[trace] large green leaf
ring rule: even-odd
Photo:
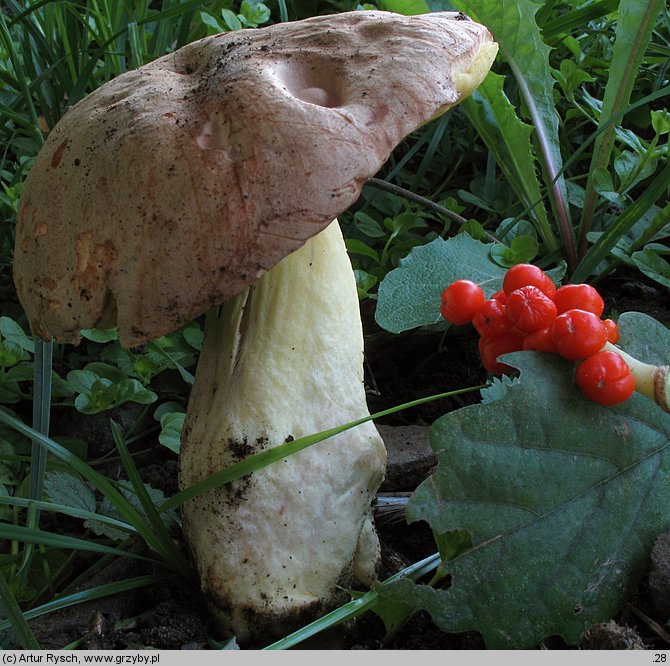
[[[589,626],[614,616],[644,571],[654,538],[670,526],[670,416],[648,399],[637,394],[616,408],[603,408],[583,398],[573,384],[573,365],[558,357],[531,352],[521,352],[504,358],[521,370],[518,381],[497,386],[494,399],[444,415],[431,429],[431,443],[439,461],[435,472],[412,496],[407,513],[409,521],[426,520],[437,534],[464,528],[471,533],[473,549],[443,564],[452,585],[445,590],[401,580],[382,595],[428,611],[439,627],[446,632],[480,631],[489,648],[528,649],[554,634],[575,645]],[[645,361],[669,360],[670,330],[639,312],[621,316],[622,345]]]
[[[549,58],[551,50],[543,40],[535,16],[544,3],[531,0],[450,0],[450,4],[489,28],[499,45],[501,57],[507,62],[514,76],[528,115],[534,124],[536,144],[546,184],[551,183],[550,190],[554,213],[560,225],[563,243],[569,256],[572,240],[567,208],[567,193],[561,172],[562,164],[559,135],[559,116],[555,107],[553,87],[555,82],[552,76]],[[523,173],[518,173],[517,178],[525,177]]]

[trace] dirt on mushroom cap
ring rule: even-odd
[[[417,127],[461,99],[457,79],[493,41],[486,27],[446,12],[409,17],[382,12],[357,11],[205,38],[109,82],[74,106],[52,130],[26,182],[21,199],[14,262],[16,288],[35,335],[77,344],[80,329],[115,326],[125,347],[163,335],[236,294],[319,231],[356,200],[365,181],[377,172],[398,142]],[[486,67],[474,69],[485,73],[496,51],[488,51]]]

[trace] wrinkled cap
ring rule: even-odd
[[[206,37],[110,81],[73,106],[51,132],[24,184],[17,226],[14,265],[15,285],[34,335],[78,344],[80,329],[117,327],[122,345],[129,346],[164,335],[242,291],[355,202],[364,183],[377,172],[401,139],[469,94],[485,76],[498,49],[487,29],[460,14],[445,12],[409,17],[378,11],[356,11]]]

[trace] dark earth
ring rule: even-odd
[[[194,590],[172,580],[164,584],[76,606],[30,622],[41,647],[57,649],[78,640],[78,649],[207,649],[221,646],[215,642],[203,601]],[[363,302],[364,327],[366,332],[366,378],[370,411],[374,412],[432,394],[484,383],[487,378],[478,361],[476,336],[466,327],[448,336],[425,331],[392,337],[374,325],[374,301]],[[620,612],[612,619],[588,630],[579,646],[567,646],[558,638],[547,639],[538,649],[668,649],[670,642],[670,535],[660,535],[649,558],[649,568]],[[385,496],[405,497],[430,473],[434,460],[426,439],[430,424],[444,413],[477,401],[477,392],[409,409],[377,422],[389,449],[389,469],[380,493]],[[423,611],[410,618],[392,637],[386,638],[383,623],[372,613],[309,640],[295,649],[429,650],[486,648],[478,634],[443,634]],[[400,510],[388,511],[377,510],[377,525],[383,547],[385,567],[390,574],[437,551],[430,529],[423,523],[407,525]],[[670,322],[670,306],[665,289],[636,273],[619,272],[598,287],[605,299],[608,316],[630,310],[643,312],[666,324]],[[143,442],[137,458],[145,482],[170,494],[176,492],[176,462],[173,454],[155,442]],[[113,449],[106,414],[102,419],[83,416],[78,428],[101,451]],[[96,585],[146,573],[139,564],[118,559],[89,584]],[[80,553],[78,567],[82,569],[98,557]],[[73,519],[70,533],[77,534],[81,524]],[[72,432],[73,423],[61,424],[64,432]],[[69,527],[59,516],[59,530]],[[242,649],[252,649],[264,646],[242,645]],[[115,416],[123,428],[123,414]]]

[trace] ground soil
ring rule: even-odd
[[[130,593],[72,608],[32,623],[41,646],[59,648],[78,639],[80,648],[130,648],[205,649],[216,646],[202,599],[194,589],[172,581],[138,593]],[[475,335],[466,327],[455,335],[443,336],[429,332],[391,336],[375,327],[372,315],[373,302],[363,303],[366,334],[366,380],[369,391],[370,410],[374,412],[420,397],[482,383],[487,378],[478,361]],[[569,648],[610,649],[669,648],[666,622],[670,616],[670,538],[661,536],[654,553],[650,553],[650,567],[633,594],[615,618],[591,629],[580,646],[565,646],[559,638],[549,639],[536,648],[561,649]],[[428,615],[420,613],[411,618],[393,637],[386,637],[381,621],[372,614],[318,636],[297,648],[378,650],[387,649],[483,649],[479,634],[446,635],[437,629]],[[670,304],[665,290],[635,274],[619,274],[601,286],[610,314],[633,310],[645,312],[666,323],[670,322]],[[378,527],[389,571],[418,560],[436,551],[431,531],[423,524],[407,525],[399,512],[392,521],[387,514],[379,517]],[[477,400],[477,394],[466,394],[456,399],[431,403],[382,420],[390,426],[428,426],[442,414]],[[173,457],[159,447],[151,447],[142,457],[145,481],[169,494],[175,491],[176,465]],[[99,583],[142,573],[135,564],[120,561],[105,570]],[[81,553],[79,565],[84,566],[93,558]]]

